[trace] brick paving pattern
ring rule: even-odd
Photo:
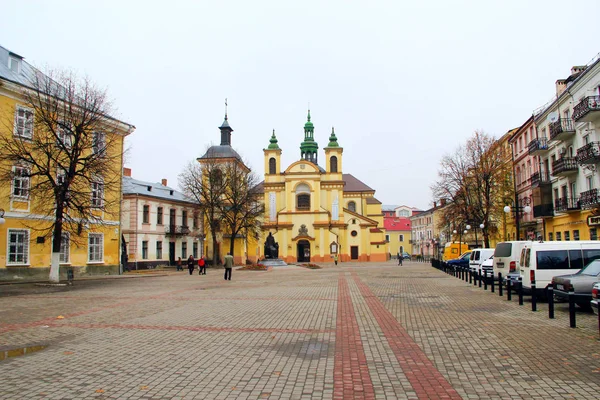
[[[566,304],[556,304],[556,319],[548,320],[546,304],[538,304],[539,312],[532,312],[528,302],[523,306],[445,274],[425,264],[406,262],[401,268],[392,262],[378,265],[345,263],[335,266],[327,263],[322,270],[278,267],[270,271],[234,271],[232,282],[223,280],[221,271],[208,270],[208,276],[188,275],[187,271],[146,278],[79,281],[67,288],[41,288],[26,284],[0,287],[0,399],[342,399],[351,398],[378,399],[588,399],[600,397],[600,346],[597,317],[590,313],[578,311],[576,329],[570,329]],[[24,348],[37,350],[26,355],[5,358]]]

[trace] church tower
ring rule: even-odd
[[[266,149],[264,149],[265,171],[265,175],[272,175],[280,173],[281,166],[280,162],[282,150],[278,147],[278,141],[275,135],[275,130],[273,130],[273,133],[270,139],[270,143]]]
[[[332,131],[330,136],[328,145],[324,148],[326,160],[326,172],[330,174],[340,174],[334,178],[336,179],[341,179],[342,175],[342,158],[343,148],[339,146],[333,127],[332,126]]]
[[[301,153],[301,159],[309,161],[317,165],[318,145],[314,140],[314,126],[311,121],[310,108],[308,111],[307,122],[305,123],[304,130],[305,137],[300,147]]]

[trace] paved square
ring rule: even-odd
[[[268,271],[234,271],[232,281],[223,281],[222,270],[208,270],[206,277],[171,271],[161,275],[80,281],[68,288],[42,288],[29,285],[0,285],[0,399],[458,399],[499,399],[598,398],[600,393],[600,345],[597,319],[592,313],[578,312],[577,329],[570,329],[565,304],[557,304],[556,319],[548,320],[546,304],[539,304],[539,312],[532,312],[529,302],[522,306],[448,275],[425,264],[407,262],[401,268],[392,262],[378,265],[346,263],[317,270],[281,266]],[[22,356],[13,356],[24,349],[38,350]]]

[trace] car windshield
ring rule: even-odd
[[[461,258],[462,259],[469,259],[470,257],[470,253],[466,253],[468,254],[464,254]]]
[[[595,260],[590,263],[583,269],[581,270],[580,274],[584,275],[597,276],[600,272],[600,260]]]

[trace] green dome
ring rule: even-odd
[[[315,127],[311,121],[310,110],[308,110],[307,121],[305,124],[305,129],[309,128],[312,129]]]
[[[332,131],[331,135],[329,139],[328,147],[339,147],[339,145],[337,141],[337,138],[334,131],[334,129],[332,126]]]
[[[268,149],[273,150],[279,150],[278,141],[275,135],[275,130],[273,130],[273,133],[270,139],[270,143],[268,147]]]

